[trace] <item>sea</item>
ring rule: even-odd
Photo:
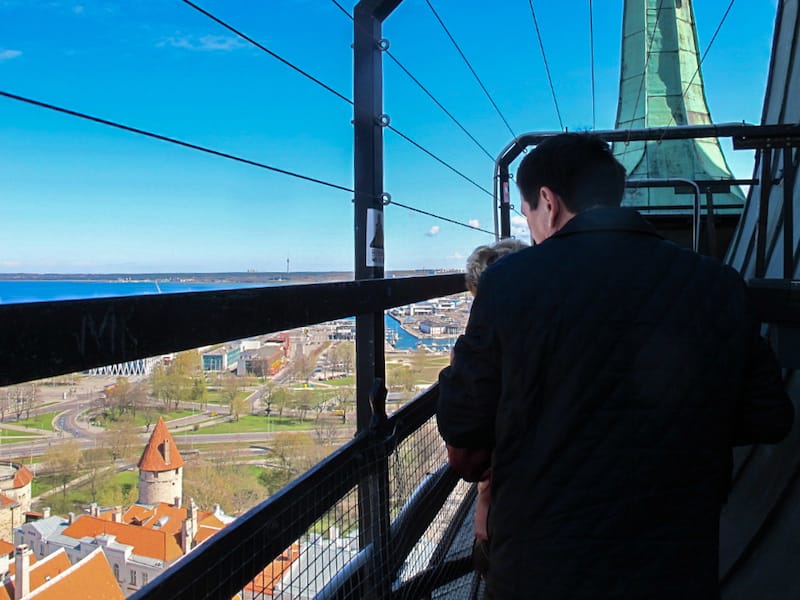
[[[0,304],[7,304],[54,301],[126,296],[251,288],[277,284],[262,283],[218,282],[164,281],[150,280],[146,281],[36,280],[0,280]],[[396,350],[413,350],[421,347],[436,351],[449,351],[456,338],[437,339],[418,338],[401,328],[399,322],[387,314],[384,321],[388,341]]]

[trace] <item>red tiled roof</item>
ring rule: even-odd
[[[288,570],[292,563],[299,555],[299,544],[294,543],[259,574],[249,583],[245,586],[245,590],[252,591],[254,596],[262,595],[271,597],[276,582],[280,580],[284,573]]]
[[[158,529],[177,536],[182,531],[182,524],[188,517],[188,510],[186,506],[178,507],[165,503],[160,503],[154,506],[132,505],[124,514],[122,518],[123,522],[133,525],[152,529],[157,523],[162,523]],[[207,511],[198,510],[198,530],[194,539],[199,543],[207,539],[225,527],[225,524],[212,513]]]
[[[12,506],[17,504],[19,503],[15,500],[9,497],[4,494],[0,493],[0,507],[7,507]]]
[[[153,529],[157,524],[162,523],[158,528],[171,534],[176,534],[180,532],[182,527],[182,523],[187,517],[187,509],[184,507],[177,507],[173,505],[165,503],[158,503],[157,505],[150,507],[139,505],[134,505],[130,507],[122,517],[123,522],[130,524]]]
[[[98,548],[82,560],[59,575],[53,578],[40,587],[32,588],[32,593],[25,599],[51,600],[123,600],[125,596],[115,578],[109,563],[102,550]]]
[[[18,488],[22,487],[32,481],[34,477],[31,471],[24,466],[22,466],[15,472],[13,487]]]
[[[183,554],[175,536],[165,531],[105,520],[87,515],[83,515],[63,531],[63,535],[78,539],[85,537],[93,538],[103,534],[114,535],[119,543],[132,546],[134,554],[168,562],[175,560]]]
[[[30,590],[34,591],[38,588],[70,568],[70,562],[63,548],[61,549],[30,566]],[[16,575],[8,580],[4,586],[0,588],[0,600],[14,600],[15,584]],[[26,600],[33,595],[25,596]]]
[[[176,469],[183,466],[183,460],[179,452],[174,440],[162,418],[160,416],[149,441],[145,448],[138,464],[140,470],[155,472],[162,472]]]
[[[4,555],[13,554],[15,547],[12,543],[0,539],[0,556]]]

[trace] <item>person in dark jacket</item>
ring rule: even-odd
[[[454,468],[467,480],[479,478],[492,466],[492,493],[489,526],[492,558],[488,577],[489,593],[496,598],[718,598],[719,512],[729,490],[733,445],[779,442],[791,428],[794,411],[782,385],[776,360],[751,313],[745,283],[735,270],[664,240],[636,211],[620,207],[626,174],[603,140],[588,134],[561,134],[548,139],[526,155],[516,175],[534,245],[497,261],[483,273],[467,327],[455,346],[452,364],[441,372],[437,420],[441,435],[451,447],[465,449]]]

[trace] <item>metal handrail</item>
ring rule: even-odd
[[[215,291],[0,305],[0,386],[86,370],[93,368],[285,330],[378,311],[461,292],[466,289],[462,273],[442,275],[365,280],[317,284],[295,285]]]

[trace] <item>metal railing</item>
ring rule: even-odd
[[[244,515],[135,594],[135,598],[229,598],[242,591],[245,597],[286,597],[378,597],[422,595],[443,585],[473,586],[468,556],[471,545],[471,527],[461,527],[475,494],[446,467],[446,454],[433,420],[437,389],[433,387],[387,419],[380,385],[373,388],[370,427],[362,428],[355,438],[284,489]],[[206,292],[8,305],[0,305],[0,384],[6,385],[159,354],[315,324],[358,314],[369,313],[464,291],[464,274],[459,274]],[[297,550],[285,572],[265,574],[265,569],[293,547]]]

